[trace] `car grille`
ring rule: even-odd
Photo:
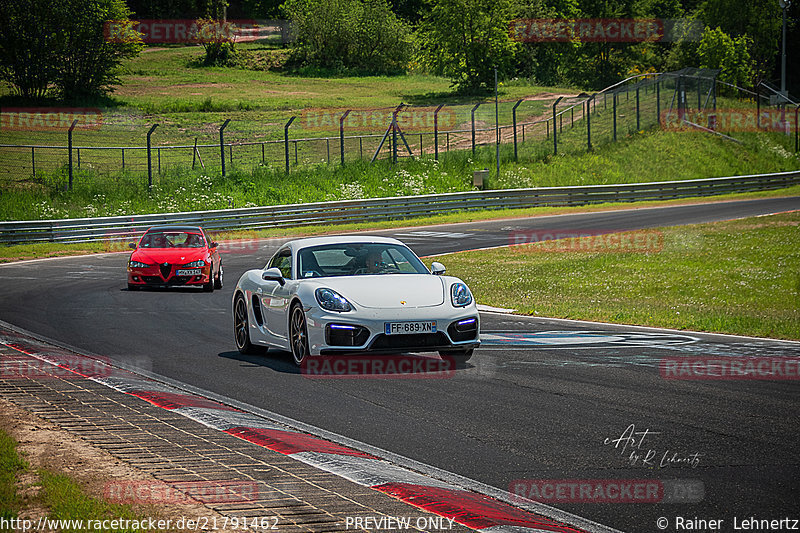
[[[398,349],[406,349],[408,350],[443,347],[447,347],[451,345],[442,331],[435,333],[418,334],[400,335],[389,335],[381,334],[376,337],[370,348],[373,350]]]
[[[175,285],[182,285],[188,282],[192,279],[192,276],[175,276],[165,281],[161,277],[157,276],[141,276],[142,282],[143,280],[146,284],[159,285],[161,286],[166,285],[172,286]]]
[[[165,280],[169,278],[172,269],[171,265],[167,263],[168,264],[160,264],[159,267],[162,276]]]

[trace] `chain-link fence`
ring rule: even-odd
[[[734,139],[748,133],[779,132],[794,137],[794,150],[798,151],[798,105],[765,85],[751,91],[718,81],[718,70],[685,69],[676,72],[635,76],[594,94],[562,94],[542,93],[518,100],[435,106],[401,104],[393,108],[363,109],[310,109],[273,117],[269,123],[227,119],[218,113],[210,114],[207,122],[186,124],[145,116],[102,114],[102,110],[4,110],[0,141],[0,174],[8,181],[62,172],[70,177],[78,169],[121,177],[145,177],[151,181],[167,169],[178,167],[225,173],[235,168],[276,167],[288,173],[298,166],[320,164],[345,164],[350,161],[388,159],[395,161],[407,157],[438,157],[449,152],[474,153],[498,142],[504,146],[503,157],[527,160],[545,155],[584,151],[657,126],[669,129],[699,129]]]

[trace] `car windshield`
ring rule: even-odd
[[[298,270],[300,278],[389,274],[430,274],[428,270],[415,254],[405,246],[393,244],[371,243],[342,243],[310,247],[300,250],[298,256]]]
[[[145,234],[140,242],[140,247],[153,249],[164,248],[201,248],[205,246],[205,240],[202,235],[198,233],[179,231],[157,231],[155,232],[149,232]]]

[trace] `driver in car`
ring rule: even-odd
[[[382,261],[382,254],[381,250],[377,249],[373,249],[368,252],[366,257],[365,262],[366,273],[371,274],[375,273],[379,273],[386,264]]]

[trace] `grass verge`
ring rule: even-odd
[[[481,303],[504,308],[513,308],[524,314],[786,339],[800,339],[800,251],[799,243],[800,211],[782,214],[705,224],[660,229],[663,246],[646,248],[641,252],[621,252],[586,241],[577,244],[584,248],[573,248],[569,242],[557,247],[552,241],[501,249],[451,254],[438,259],[447,265],[449,273],[460,277],[468,283]]]
[[[142,521],[143,517],[134,512],[130,506],[110,503],[104,500],[87,495],[79,484],[66,475],[54,473],[44,470],[40,470],[39,475],[42,487],[40,496],[44,504],[50,511],[49,516],[55,520],[70,520],[81,521],[85,524],[96,521],[103,521],[109,519],[117,519],[135,521]],[[140,531],[138,529],[93,528],[98,530],[114,532]],[[87,527],[73,529],[77,531],[85,531]],[[72,529],[66,528],[62,531],[72,531]]]
[[[487,220],[541,216],[620,209],[628,209],[710,202],[793,196],[800,195],[800,185],[779,190],[725,195],[709,197],[630,203],[607,203],[588,206],[564,207],[541,207],[525,209],[494,210],[451,213],[427,217],[408,219],[334,225],[304,226],[268,229],[246,232],[223,232],[215,234],[218,241],[240,241],[249,239],[298,237],[329,234],[445,224],[463,223]],[[124,251],[128,250],[126,243],[98,241],[76,244],[54,243],[41,243],[0,246],[0,263],[14,261]]]
[[[17,517],[22,505],[21,499],[17,493],[16,486],[16,475],[27,468],[27,464],[19,455],[16,448],[18,443],[6,432],[0,429],[0,518],[8,520]]]
[[[76,173],[72,190],[65,190],[67,179],[64,173],[44,174],[32,180],[0,184],[0,220],[52,219],[109,216],[216,209],[453,192],[472,190],[472,171],[494,167],[494,150],[482,149],[474,156],[469,152],[444,154],[439,161],[427,158],[394,165],[384,161],[373,164],[363,161],[340,166],[319,165],[295,170],[288,176],[279,168],[262,166],[247,170],[235,167],[224,177],[220,173],[193,171],[189,168],[175,167],[154,178],[153,188],[149,190],[146,178],[133,175],[104,175],[83,171]],[[554,157],[550,154],[534,161],[515,163],[507,145],[499,178],[492,174],[485,185],[490,189],[628,183],[693,179],[795,170],[800,168],[800,157],[785,150],[765,137],[740,145],[701,133],[653,131],[630,136],[595,152]]]

